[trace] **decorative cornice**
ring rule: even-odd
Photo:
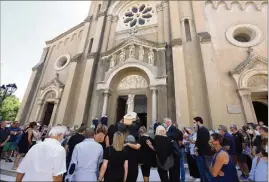
[[[93,18],[93,17],[94,16],[91,15],[87,16],[84,20],[84,22],[91,22]]]
[[[268,2],[266,1],[246,1],[230,0],[232,1],[225,0],[227,1],[221,0],[218,1],[214,0],[207,0],[205,3],[207,7],[207,5],[211,5],[213,8],[213,9],[218,10],[223,4],[226,10],[230,10],[234,7],[239,7],[240,10],[245,11],[247,6],[251,5],[255,9],[260,12],[263,5],[264,4],[268,4]]]
[[[197,34],[199,38],[201,43],[206,43],[211,41],[211,35],[207,32],[200,32]]]
[[[173,46],[178,45],[182,45],[182,39],[180,38],[176,38],[178,39],[173,39],[171,42],[172,47]]]
[[[71,62],[78,62],[80,59],[82,55],[82,53],[78,53],[71,58]]]
[[[57,76],[54,77],[56,78],[54,78],[49,82],[42,87],[40,87],[40,90],[44,90],[48,87],[52,85],[55,85],[59,88],[63,88],[64,86],[64,84],[59,80]],[[57,72],[56,75],[58,74],[59,75]]]
[[[160,43],[154,42],[148,40],[142,39],[136,36],[131,36],[130,38],[120,43],[106,52],[101,54],[101,56],[103,59],[107,59],[112,53],[119,51],[119,50],[128,46],[132,44],[141,45],[145,47],[152,48],[157,50],[163,48],[164,48],[165,44],[164,43]]]
[[[72,28],[61,34],[55,38],[51,40],[49,40],[45,42],[46,44],[47,45],[52,43],[64,37],[72,32],[76,30],[84,25],[84,22],[81,22],[81,23],[77,25]]]
[[[43,66],[43,63],[45,62],[39,62],[39,63],[35,65],[32,69],[32,71],[36,71],[37,70],[42,66]]]

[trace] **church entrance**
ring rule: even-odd
[[[135,102],[134,112],[136,112],[138,117],[140,118],[140,124],[143,126],[147,127],[147,99],[146,95],[136,95],[135,98],[134,102]]]
[[[268,126],[268,106],[266,104],[259,102],[255,101],[251,102],[253,103],[253,105],[255,112],[258,123],[260,121],[263,121],[266,126]]]
[[[118,122],[122,119],[123,119],[124,114],[125,115],[127,108],[126,104],[128,97],[129,96],[119,96],[117,100],[117,113],[116,122]]]
[[[48,126],[50,123],[51,117],[53,112],[54,104],[53,102],[47,102],[46,104],[46,108],[42,122],[43,122],[43,124]]]

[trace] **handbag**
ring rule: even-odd
[[[162,164],[161,164],[158,157],[157,158],[157,163],[158,167],[159,167],[165,170],[169,170],[172,166],[173,168],[174,163],[174,159],[173,155],[170,155],[166,160],[163,166]]]

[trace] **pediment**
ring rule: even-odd
[[[54,87],[59,88],[63,88],[64,86],[64,84],[58,79],[58,75],[56,72],[56,76],[50,81],[42,87],[41,86],[40,90],[47,90],[45,89],[53,87],[56,88]]]
[[[229,73],[231,74],[229,75],[233,75],[237,74],[239,75],[246,71],[253,69],[268,69],[268,60],[265,58],[256,54],[254,54],[252,49],[250,49],[248,50],[249,54],[246,60],[241,63]]]
[[[109,57],[113,54],[118,52],[122,49],[128,48],[128,46],[133,45],[138,46],[142,46],[146,48],[151,48],[156,50],[160,49],[164,49],[166,44],[164,43],[159,43],[155,42],[140,38],[136,36],[129,36],[131,37],[121,42],[117,45],[112,48],[101,55],[101,57],[106,58],[104,57]]]

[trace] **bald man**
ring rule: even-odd
[[[87,128],[85,134],[85,140],[75,146],[72,156],[70,165],[66,176],[65,181],[97,181],[98,173],[99,166],[102,161],[103,157],[103,149],[101,145],[94,140],[94,130],[90,128]]]

